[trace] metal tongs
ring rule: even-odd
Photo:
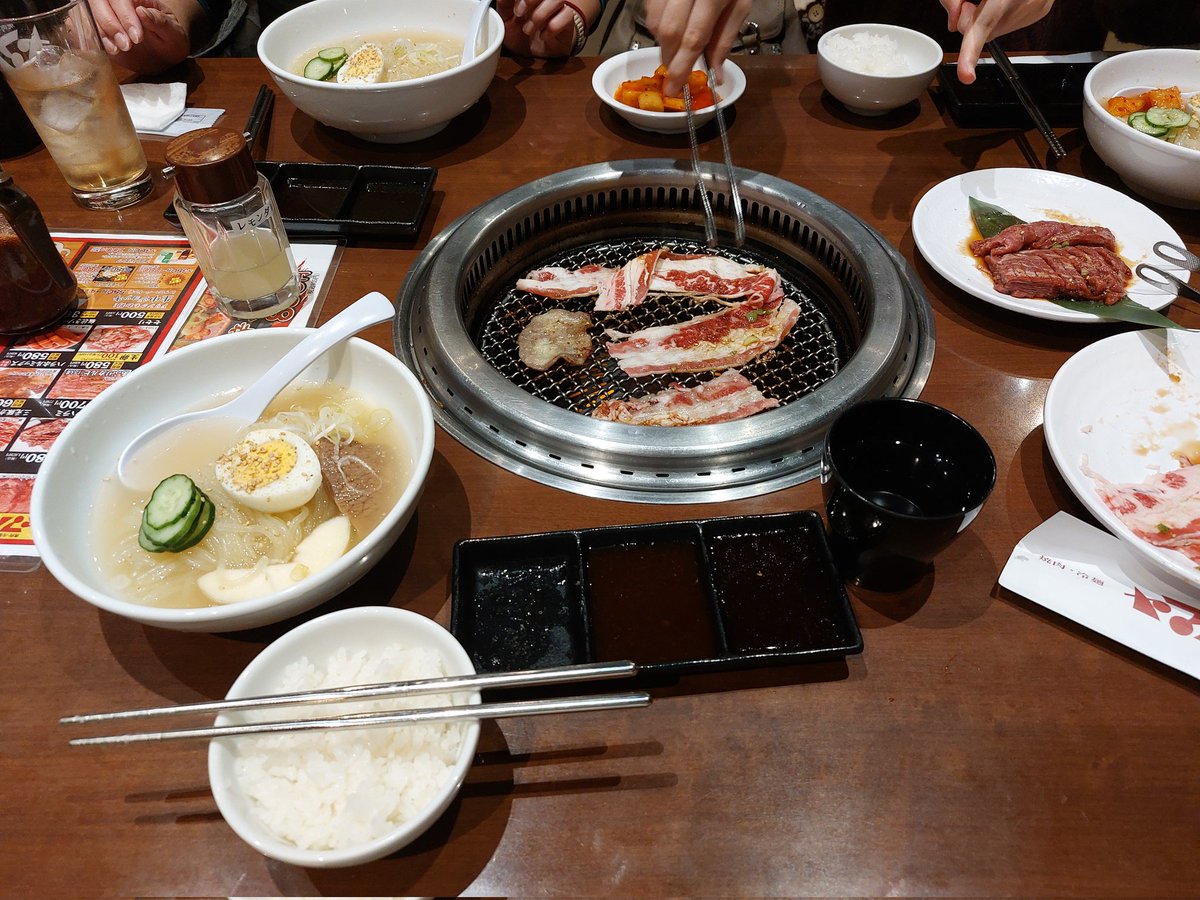
[[[704,73],[714,101],[715,116],[720,137],[730,194],[730,200],[735,221],[734,246],[741,248],[745,240],[745,227],[737,180],[732,162],[725,121],[714,78],[703,53],[698,62]],[[685,81],[684,90],[685,111],[690,144],[692,166],[704,211],[706,244],[711,250],[718,247],[717,231],[712,206],[701,165],[695,118],[689,86]]]
[[[1145,263],[1135,266],[1135,273],[1148,283],[1165,291],[1178,293],[1191,299],[1200,300],[1200,291],[1173,274],[1155,266]],[[1153,251],[1158,257],[1175,266],[1194,272],[1200,272],[1200,257],[1183,247],[1167,242],[1159,241],[1153,245]]]

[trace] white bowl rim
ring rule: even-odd
[[[48,570],[70,593],[106,611],[139,621],[164,625],[218,623],[230,619],[242,619],[295,599],[313,587],[303,581],[281,591],[237,603],[199,608],[176,608],[145,605],[123,600],[98,590],[76,578],[60,559],[41,524],[44,517],[35,514],[41,503],[40,479],[35,479],[31,503],[31,528],[35,546]],[[413,446],[413,467],[410,481],[386,517],[354,547],[359,547],[386,530],[409,509],[422,489],[433,456],[434,432],[432,413],[425,390],[411,370],[391,353],[361,338],[351,337],[349,343],[396,366],[402,380],[406,381],[419,401],[423,429],[428,438],[419,446]],[[104,405],[96,402],[115,392],[129,391],[153,375],[156,366],[172,359],[182,359],[209,351],[216,341],[224,341],[227,347],[231,341],[278,340],[291,336],[302,337],[316,329],[294,327],[285,329],[251,329],[183,347],[134,371],[114,384],[74,418],[78,421],[105,414]],[[323,582],[358,564],[358,558],[353,549],[319,574]],[[60,440],[52,446],[42,466],[43,471],[52,457],[68,444]]]
[[[440,807],[439,818],[456,796],[473,762],[480,731],[480,721],[476,719],[464,722],[462,745],[450,776],[434,800],[416,816],[368,843],[334,850],[309,850],[287,843],[272,835],[264,825],[257,824],[255,835],[242,832],[243,816],[231,815],[222,805],[222,801],[231,799],[221,779],[216,776],[224,747],[219,740],[210,742],[207,763],[210,786],[218,809],[229,827],[248,844],[267,856],[300,866],[338,867],[363,863],[394,852],[418,837],[434,823],[429,822],[400,846],[392,846],[431,812]],[[451,632],[435,620],[408,609],[386,606],[362,606],[334,611],[300,624],[263,648],[245,667],[227,691],[225,699],[238,698],[240,687],[262,668],[279,665],[278,657],[287,655],[295,644],[317,631],[361,618],[366,625],[384,619],[405,627],[414,627],[421,633],[439,632],[455,650],[456,659],[446,661],[463,665],[466,670],[463,674],[474,674],[475,667],[464,647]],[[459,691],[468,696],[468,705],[481,704],[479,691]],[[216,724],[227,724],[222,716],[217,716]]]
[[[629,113],[646,117],[648,121],[678,122],[680,116],[687,114],[676,112],[661,112],[630,107],[607,95],[602,85],[607,76],[625,60],[650,58],[660,53],[660,47],[652,46],[627,51],[605,58],[593,72],[592,79],[593,92],[607,105],[619,113]],[[718,106],[722,109],[730,108],[744,93],[747,83],[744,71],[729,57],[723,62],[723,73],[727,80],[722,86],[729,83],[729,76],[733,78],[732,88],[727,95],[721,97],[713,107],[693,112],[695,116],[713,117]]]
[[[433,84],[453,77],[463,71],[478,67],[499,54],[503,41],[504,23],[494,8],[488,13],[489,33],[495,36],[486,49],[465,66],[461,64],[441,72],[408,80],[370,84],[342,84],[305,78],[279,66],[264,51],[264,45],[286,20],[306,10],[311,15],[314,11],[311,7],[328,6],[343,7],[346,0],[308,0],[306,2],[289,10],[270,23],[261,33],[256,44],[256,52],[260,61],[274,76],[290,83],[311,88],[353,92],[367,89],[373,92],[390,92]]]
[[[944,60],[944,51],[935,39],[920,31],[902,26],[880,23],[851,23],[824,32],[818,41],[817,54],[819,58],[839,71],[852,76],[888,80],[897,80],[924,76],[934,72]],[[902,34],[917,39],[933,51],[937,59],[932,65],[918,71],[892,75],[862,72],[842,66],[821,50],[826,38],[830,36],[863,31],[876,31],[889,34]]]
[[[1149,148],[1154,148],[1180,159],[1200,159],[1200,150],[1179,145],[1144,134],[1124,123],[1107,111],[1095,94],[1093,83],[1097,73],[1137,54],[1152,54],[1158,56],[1166,56],[1170,55],[1200,59],[1200,49],[1162,47],[1127,51],[1110,56],[1093,66],[1085,78],[1083,87],[1084,103],[1095,114],[1098,123],[1102,123],[1102,127],[1112,127],[1120,134],[1131,136],[1137,144]]]

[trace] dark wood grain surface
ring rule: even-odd
[[[938,182],[973,168],[1035,165],[1047,151],[1036,132],[956,128],[932,92],[905,110],[874,120],[851,117],[821,90],[814,59],[746,61],[749,85],[729,132],[736,163],[798,183],[862,216],[903,252],[924,282],[936,317],[937,352],[924,397],[963,414],[983,432],[998,458],[998,484],[982,513],[916,588],[900,596],[853,595],[866,651],[843,662],[686,676],[654,686],[654,706],[624,714],[517,720],[485,724],[477,761],[458,800],[424,838],[392,858],[349,870],[301,870],[266,859],[235,837],[213,806],[201,746],[70,749],[60,714],[221,697],[245,664],[286,626],[226,636],[173,633],[130,623],[73,598],[45,571],[3,575],[3,823],[0,827],[0,892],[12,896],[594,894],[1194,896],[1200,889],[1200,782],[1192,771],[1200,735],[1196,682],[998,588],[997,576],[1017,540],[1060,508],[1085,517],[1048,457],[1040,424],[1049,379],[1072,353],[1122,327],[1062,325],[1007,313],[956,290],[934,273],[915,250],[909,221],[919,196]],[[506,59],[484,100],[435,138],[410,146],[378,147],[327,129],[279,98],[268,140],[268,158],[437,166],[436,196],[418,242],[349,246],[342,259],[322,319],[372,288],[393,296],[424,242],[461,214],[502,191],[565,168],[610,159],[688,155],[686,139],[641,134],[603,110],[589,88],[594,59],[529,69]],[[451,550],[461,538],[708,516],[820,508],[820,487],[814,482],[762,497],[720,504],[658,507],[590,499],[533,483],[490,464],[439,431],[432,470],[414,523],[385,561],[348,594],[317,611],[369,602],[410,608],[448,624]],[[55,228],[161,230],[170,186],[159,178],[153,199],[120,214],[82,211],[43,151],[5,163]],[[206,61],[188,71],[191,106],[227,108],[226,122],[240,128],[266,72],[255,60]],[[1062,129],[1069,155],[1059,169],[1119,187],[1078,130]],[[1200,214],[1157,207],[1193,250],[1200,249]],[[1186,325],[1200,326],[1196,304],[1179,300],[1169,314]],[[146,140],[150,160],[160,168],[166,142]],[[390,347],[391,331],[380,325],[367,336]],[[701,151],[719,160],[720,144],[711,136]]]

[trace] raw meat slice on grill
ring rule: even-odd
[[[526,277],[517,281],[516,285],[517,289],[553,299],[564,299],[575,297],[595,296],[599,294],[604,284],[611,280],[617,270],[596,265],[588,265],[576,270],[572,270],[561,267],[547,267],[530,272]]]
[[[1053,249],[1021,251],[1000,256],[985,257],[997,291],[1019,298],[1067,298],[1102,302],[1107,305],[1115,304],[1124,296],[1131,273],[1127,265],[1111,251],[1102,247],[1079,246]]]
[[[1004,255],[1030,249],[1047,249],[1071,246],[1097,246],[1116,251],[1116,240],[1114,234],[1107,228],[1100,226],[1087,226],[1058,221],[1045,220],[1009,226],[992,237],[976,241],[971,244],[971,252],[980,257]]]
[[[1098,495],[1132,532],[1153,545],[1178,551],[1200,565],[1200,465],[1193,465],[1153,475],[1144,482],[1135,484],[1113,484],[1085,466],[1082,471],[1096,482]]]
[[[744,263],[712,254],[678,254],[663,248],[634,258],[617,270],[591,265],[575,270],[558,267],[548,267],[531,272],[524,278],[517,281],[517,288],[541,296],[557,299],[597,295],[597,311],[614,311],[638,305],[651,293],[682,294],[730,299],[747,296],[771,296],[780,280],[777,271],[761,265]]]
[[[647,298],[650,289],[651,275],[664,249],[661,248],[634,258],[626,263],[602,286],[594,308],[598,311],[615,311],[639,305]]]
[[[699,372],[739,366],[778,346],[799,319],[799,305],[783,296],[778,284],[775,305],[755,299],[731,306],[718,312],[699,316],[678,324],[652,327],[627,335],[610,329],[606,333],[615,340],[605,346],[628,376],[638,377],[669,372]]]
[[[674,426],[706,424],[737,420],[780,405],[778,400],[768,398],[736,369],[730,369],[709,381],[692,388],[686,388],[676,384],[670,388],[649,396],[625,400],[615,399],[602,402],[592,413],[593,418],[635,425]]]

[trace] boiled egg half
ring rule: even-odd
[[[337,82],[341,84],[377,84],[382,78],[384,70],[384,57],[382,49],[374,43],[367,43],[353,52],[338,70],[336,77]]]
[[[247,433],[238,443],[219,458],[215,467],[215,474],[220,484],[239,502],[252,509],[273,513],[290,511],[310,502],[322,483],[318,455],[302,437],[284,429],[259,429]]]

